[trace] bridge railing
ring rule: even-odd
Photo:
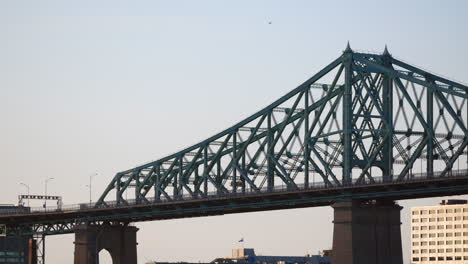
[[[161,204],[173,202],[190,201],[214,199],[232,197],[249,196],[276,193],[301,192],[307,190],[330,190],[351,187],[356,187],[383,184],[398,184],[414,182],[420,182],[454,178],[468,177],[468,169],[456,170],[447,172],[444,177],[440,177],[441,172],[435,172],[434,174],[420,173],[408,174],[408,176],[399,181],[386,182],[383,177],[373,177],[374,183],[367,179],[359,181],[353,178],[353,182],[347,185],[335,186],[337,185],[328,185],[324,182],[313,182],[306,186],[303,184],[297,184],[297,188],[292,188],[285,185],[281,185],[275,186],[272,190],[265,187],[258,190],[248,189],[244,192],[237,192],[221,193],[214,191],[202,196],[193,196],[189,194],[182,195],[169,199],[163,197],[156,199],[153,197],[143,200],[129,199],[124,203],[118,203],[115,201],[110,201],[106,202],[106,206],[101,206],[97,207],[95,203],[84,203],[69,205],[65,205],[60,209],[53,207],[21,207],[15,210],[0,211],[0,215],[34,214],[64,212],[77,212],[99,210],[106,208],[120,208],[149,205],[154,204]]]

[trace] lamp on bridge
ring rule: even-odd
[[[44,209],[46,209],[47,195],[47,185],[49,181],[55,179],[52,177],[48,178],[45,180],[45,190],[44,205]]]
[[[98,173],[96,172],[92,174],[89,177],[89,183],[88,185],[84,185],[88,188],[89,188],[89,201],[91,207],[92,201],[92,179],[93,177],[98,175]]]

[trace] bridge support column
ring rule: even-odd
[[[348,202],[340,202],[333,205],[334,211],[334,225],[332,259],[332,264],[403,264],[400,223],[400,211],[402,207],[398,205],[393,201],[376,201],[368,202],[350,201]]]
[[[133,226],[117,225],[108,225],[80,225],[75,227],[75,243],[74,264],[99,264],[99,252],[102,250],[106,250],[110,253],[113,263],[114,264],[137,264],[137,245],[136,234],[139,229]]]

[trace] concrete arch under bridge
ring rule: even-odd
[[[75,247],[74,264],[99,264],[99,251],[106,250],[110,254],[113,264],[137,264],[137,240],[136,235],[138,228],[124,224],[114,224],[92,225],[83,224],[75,227]]]

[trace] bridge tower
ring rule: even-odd
[[[109,224],[95,225],[83,224],[75,227],[75,243],[74,264],[98,264],[99,252],[102,250],[107,250],[110,254],[114,264],[137,264],[137,244],[136,235],[138,228],[124,224]]]
[[[403,264],[401,237],[400,207],[394,201],[386,199],[373,200],[350,199],[344,202],[340,201],[332,205],[334,212],[333,252],[332,263],[337,264]],[[375,133],[378,129],[374,129],[373,139],[380,133],[385,134],[375,148],[374,153],[380,156],[380,160],[373,163],[366,164],[363,162],[370,157],[357,157],[354,146],[361,145],[361,149],[366,147],[359,135],[358,123],[373,126],[372,114],[369,110],[363,115],[360,108],[355,106],[360,104],[352,99],[358,98],[361,91],[355,88],[354,76],[361,74],[358,66],[353,63],[354,53],[349,44],[343,53],[344,79],[343,106],[342,110],[343,124],[342,140],[343,144],[342,181],[344,185],[352,185],[352,173],[355,168],[365,171],[374,166],[380,169],[383,182],[392,182],[393,152],[393,144],[392,140],[394,132],[393,125],[393,79],[391,75],[385,72],[381,73],[381,79],[380,88],[371,83],[369,89],[370,102],[361,105],[363,109],[373,107],[381,109],[379,115],[374,116],[380,119],[380,132]],[[386,46],[381,58],[381,64],[386,67],[391,67],[391,56]]]

